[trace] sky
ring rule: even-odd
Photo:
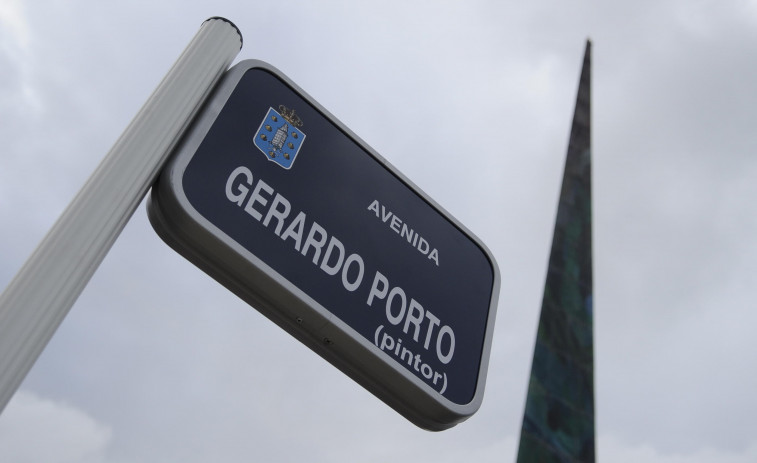
[[[281,70],[489,246],[501,271],[501,289],[485,394],[481,409],[467,421],[440,433],[421,431],[170,249],[154,234],[142,203],[0,418],[0,461],[65,463],[240,462],[460,462],[510,462],[515,460],[563,166],[585,40],[593,42],[593,159],[595,367],[597,456],[599,461],[667,463],[739,463],[757,461],[757,338],[751,334],[757,323],[757,155],[757,2],[753,0],[562,1],[331,1],[249,2],[0,0],[0,288],[4,288],[101,160],[206,18],[222,15],[237,24],[245,39],[238,59],[260,58]]]

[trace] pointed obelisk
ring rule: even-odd
[[[517,463],[540,462],[595,462],[594,378],[593,369],[592,254],[590,95],[591,41],[587,41],[569,143],[548,268],[522,428]]]

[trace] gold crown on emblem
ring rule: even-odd
[[[303,123],[299,116],[296,114],[294,109],[290,109],[283,105],[279,105],[279,111],[282,116],[291,124],[296,127],[302,127]]]

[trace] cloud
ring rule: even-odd
[[[750,445],[742,450],[724,451],[706,448],[690,452],[684,452],[664,453],[647,443],[630,444],[614,436],[600,436],[598,440],[597,456],[599,461],[611,461],[615,463],[635,463],[639,462],[650,463],[688,463],[692,462],[703,463],[750,463],[757,460],[757,441],[753,441]]]
[[[28,47],[29,37],[29,28],[22,11],[21,2],[17,0],[5,0],[0,3],[0,24],[2,24],[2,29],[14,37],[19,45],[23,48]],[[4,42],[3,47],[8,43]]]
[[[140,208],[28,377],[26,386],[36,393],[20,392],[0,419],[0,461],[79,461],[99,463],[116,455],[140,461],[355,461],[386,461],[401,455],[408,461],[513,461],[522,412],[583,42],[588,35],[594,40],[595,269],[598,454],[602,460],[662,463],[755,461],[755,406],[749,395],[756,388],[753,302],[757,279],[757,219],[751,199],[757,195],[754,71],[757,16],[756,0],[717,3],[678,0],[620,5],[539,1],[517,6],[510,2],[298,2],[257,5],[188,2],[128,3],[0,0],[0,280],[7,282],[120,133],[205,17],[224,14],[242,29],[246,43],[239,58],[259,58],[276,65],[482,239],[495,252],[502,274],[501,302],[484,405],[470,421],[440,435],[417,430],[169,249],[156,237]]]
[[[67,404],[46,399],[27,391],[22,390],[15,395],[0,418],[0,461],[20,463],[33,462],[60,463],[105,463],[105,451],[112,438],[112,432],[110,428],[100,423],[83,411]]]

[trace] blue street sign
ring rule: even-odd
[[[266,63],[250,59],[231,69],[155,184],[148,205],[149,217],[159,235],[181,254],[420,427],[433,430],[444,430],[471,416],[481,405],[499,288],[499,274],[493,257],[478,239],[285,76]]]

